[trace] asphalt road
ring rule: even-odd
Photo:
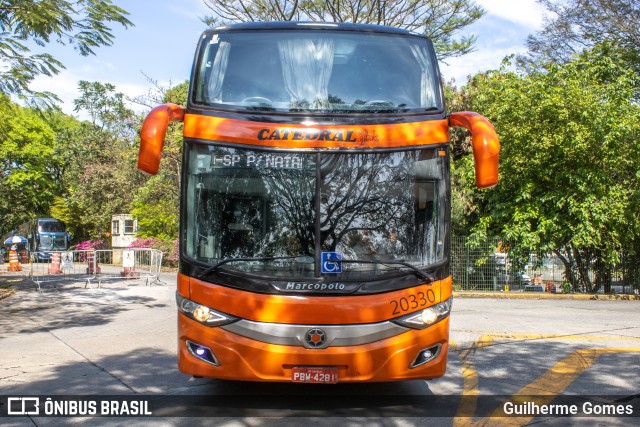
[[[175,273],[162,273],[162,284],[147,287],[139,280],[106,282],[99,288],[85,288],[83,283],[44,284],[41,294],[26,277],[0,273],[0,284],[14,287],[18,292],[0,302],[0,409],[6,409],[6,396],[125,395],[153,400],[155,417],[131,418],[93,418],[92,425],[198,425],[255,426],[312,424],[332,425],[408,426],[413,425],[522,425],[539,422],[555,425],[580,424],[625,425],[638,424],[639,419],[614,416],[603,418],[579,418],[553,415],[500,417],[505,402],[517,403],[521,394],[540,406],[567,399],[581,407],[586,401],[599,404],[632,405],[635,417],[640,415],[640,302],[543,299],[455,298],[451,322],[452,350],[449,355],[448,372],[442,379],[383,384],[343,384],[323,386],[229,382],[192,378],[178,372],[176,365],[176,343]],[[1,425],[74,425],[81,419],[34,416],[0,418]],[[193,406],[193,414],[217,418],[181,418],[174,415],[184,414],[184,404]]]

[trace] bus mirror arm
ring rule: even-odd
[[[496,132],[492,124],[483,116],[474,112],[456,112],[449,115],[449,125],[452,127],[460,127],[465,128],[471,132],[476,176],[476,184],[478,188],[485,188],[493,186],[498,183],[498,165],[500,145]]]
[[[149,174],[153,175],[157,174],[159,168],[161,155],[167,130],[170,123],[174,121],[183,121],[185,112],[185,108],[175,104],[167,103],[156,107],[148,114],[143,123],[140,134],[141,140],[138,161],[138,169]]]

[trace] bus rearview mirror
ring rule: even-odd
[[[166,103],[155,108],[148,114],[143,123],[140,134],[141,140],[138,161],[138,169],[153,175],[157,174],[159,167],[164,142],[169,124],[174,121],[183,121],[184,118],[185,108],[176,104]]]
[[[498,164],[500,148],[500,144],[495,130],[492,124],[483,116],[474,112],[465,111],[453,113],[449,116],[449,125],[452,127],[460,127],[468,129],[472,135],[472,142],[476,176],[476,184],[478,188],[485,188],[493,186],[498,183]]]

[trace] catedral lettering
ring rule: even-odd
[[[284,140],[297,141],[311,140],[324,141],[357,142],[353,131],[347,131],[315,130],[307,131],[283,129],[270,129],[266,128],[259,131],[257,136],[258,140],[276,140],[280,141]]]
[[[190,375],[235,380],[337,383],[438,378],[445,372],[449,341],[449,316],[452,304],[452,283],[449,271],[450,235],[450,168],[449,127],[464,127],[471,131],[478,188],[497,184],[499,145],[493,126],[483,117],[473,112],[446,113],[434,49],[429,39],[403,30],[378,26],[348,24],[240,23],[209,30],[202,35],[197,50],[186,107],[166,103],[149,112],[141,131],[139,169],[151,174],[157,173],[169,122],[184,121],[180,242],[180,271],[177,285],[179,370]]]

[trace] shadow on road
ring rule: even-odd
[[[162,308],[172,304],[150,296],[138,295],[128,292],[131,283],[120,284],[100,289],[85,289],[83,282],[67,282],[44,285],[42,292],[38,292],[34,283],[23,275],[12,275],[2,274],[0,278],[0,285],[15,292],[0,301],[0,338],[14,334],[37,333],[42,331],[104,325],[110,322],[120,313],[142,306],[149,308]]]

